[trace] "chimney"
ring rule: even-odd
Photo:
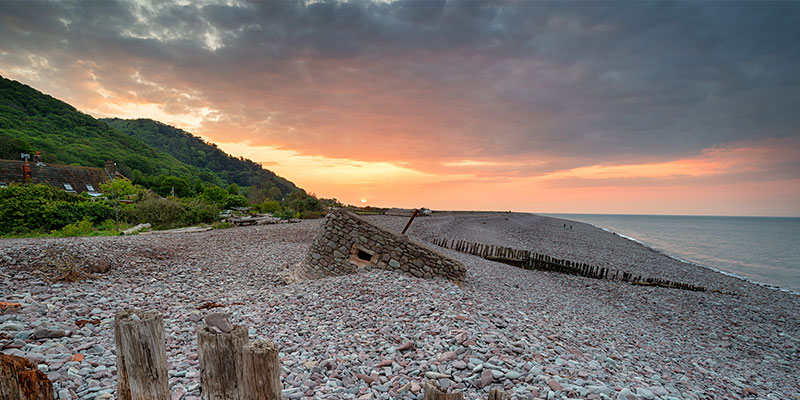
[[[22,167],[23,173],[23,181],[24,183],[28,183],[32,181],[31,169],[30,164],[29,164],[27,159],[26,159]]]
[[[44,166],[45,164],[43,163],[40,151],[37,150],[35,155],[34,156],[34,160],[37,166]]]
[[[105,161],[105,169],[107,173],[108,173],[112,180],[114,180],[116,176],[116,164],[110,160]]]

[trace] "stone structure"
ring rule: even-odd
[[[343,209],[337,208],[330,211],[303,261],[295,267],[290,276],[290,280],[314,279],[329,276],[334,276],[354,273],[375,268],[400,272],[423,278],[441,277],[462,283],[466,276],[466,267],[460,262],[448,257],[419,241],[374,225],[354,214]]]

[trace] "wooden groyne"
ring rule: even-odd
[[[462,240],[434,239],[433,244],[454,250],[478,256],[491,261],[495,261],[525,269],[555,272],[596,279],[605,279],[630,283],[635,285],[648,286],[653,286],[694,291],[706,291],[706,287],[656,278],[645,277],[627,272],[553,257],[528,250],[516,249],[508,247],[484,244]]]

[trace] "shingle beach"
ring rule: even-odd
[[[463,392],[466,399],[486,399],[489,389],[502,386],[514,399],[586,398],[593,399],[800,399],[800,296],[757,285],[695,265],[680,262],[630,240],[586,224],[528,214],[452,212],[417,218],[407,233],[423,241],[446,238],[513,247],[653,277],[691,283],[733,294],[648,287],[548,272],[526,270],[441,248],[442,252],[466,264],[468,278],[460,285],[441,279],[422,279],[388,271],[375,271],[290,284],[284,282],[290,267],[302,260],[322,221],[235,228],[205,232],[108,237],[0,240],[0,301],[22,303],[21,311],[0,314],[0,346],[2,352],[32,358],[55,384],[58,399],[114,399],[116,383],[113,332],[114,313],[125,308],[153,309],[164,313],[172,400],[201,398],[195,331],[205,312],[227,312],[233,323],[249,327],[250,339],[274,339],[280,350],[284,394],[290,398],[358,399],[421,398],[425,380],[434,379],[446,390]],[[79,283],[48,283],[35,272],[55,248],[74,254],[79,261],[108,259],[112,271]],[[399,233],[409,218],[371,215],[368,220]],[[226,306],[211,310],[197,309],[209,301]],[[100,320],[78,328],[76,320]]]

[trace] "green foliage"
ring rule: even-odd
[[[173,198],[165,199],[153,194],[149,194],[144,196],[141,200],[126,210],[126,215],[129,222],[136,223],[150,223],[156,229],[167,229],[177,227],[183,225],[183,208],[180,202]]]
[[[0,235],[25,234],[32,232],[47,232],[60,229],[69,224],[85,219],[95,222],[99,222],[112,217],[113,211],[107,204],[100,202],[93,202],[81,197],[70,194],[49,185],[33,185],[29,184],[20,185],[13,184],[8,187],[0,189]]]
[[[280,203],[276,200],[267,200],[262,203],[253,206],[253,210],[260,213],[268,213],[273,214],[277,212],[280,208]]]
[[[105,161],[110,159],[115,161],[120,172],[129,177],[135,169],[147,175],[167,174],[174,175],[182,175],[194,172],[199,173],[199,169],[186,165],[168,154],[157,150],[138,139],[122,133],[106,124],[78,111],[73,107],[21,83],[0,77],[0,158],[19,159],[19,152],[28,152],[41,151],[45,163],[73,164],[97,167],[102,167]]]
[[[297,190],[288,195],[283,202],[284,207],[287,207],[299,212],[308,211],[315,211],[322,212],[324,208],[323,204],[315,197],[306,193],[305,191]]]
[[[299,217],[301,219],[316,219],[324,217],[324,213],[321,211],[311,211],[308,210],[300,212]]]
[[[212,224],[212,228],[216,230],[219,229],[226,229],[231,228],[235,226],[233,223],[227,222],[217,222]]]
[[[123,179],[118,179],[108,183],[100,185],[100,188],[105,197],[117,200],[122,198],[136,194],[137,190],[131,182],[127,180]]]
[[[202,223],[209,223],[217,221],[219,217],[219,207],[198,197],[181,199],[172,197],[162,198],[156,194],[148,193],[141,200],[132,205],[126,214],[128,220],[133,223],[150,223],[156,229],[167,229]]]
[[[273,215],[275,217],[286,220],[299,218],[300,217],[300,213],[290,208],[286,208],[282,207],[282,208],[275,212]]]
[[[181,201],[181,205],[183,208],[182,220],[185,225],[191,225],[199,223],[208,223],[216,221],[219,219],[220,208],[216,205],[197,198],[187,199]]]
[[[112,231],[116,229],[115,221],[110,219],[107,219],[103,221],[96,225],[96,229],[100,231]]]
[[[235,184],[237,183],[231,183],[226,189],[227,192],[232,195],[238,195],[240,194],[240,190],[239,185]]]
[[[229,195],[227,192],[218,186],[208,186],[198,197],[207,202],[213,204],[218,205],[219,207],[223,207]]]
[[[192,176],[197,176],[206,183],[221,186],[228,184],[236,184],[242,187],[256,186],[268,190],[275,189],[269,198],[277,200],[297,189],[293,183],[264,168],[259,164],[241,157],[235,157],[225,153],[214,144],[205,142],[200,138],[180,129],[148,119],[127,120],[119,119],[101,119],[108,125],[159,150],[172,155],[178,160],[202,172],[198,173],[193,171]]]
[[[123,206],[120,202],[121,199],[124,199],[137,193],[137,190],[130,181],[123,179],[117,179],[109,183],[100,185],[101,190],[110,201],[111,206],[114,211],[114,220],[118,231],[119,230],[120,216]]]
[[[18,82],[0,77],[0,158],[19,159],[19,153],[41,151],[45,163],[70,164],[103,168],[106,159],[117,162],[117,169],[136,184],[163,192],[155,178],[160,175],[183,177],[194,187],[195,182],[225,186],[234,183],[243,187],[260,185],[266,188],[275,187],[278,192],[276,199],[297,189],[293,183],[276,175],[253,161],[228,155],[216,146],[179,129],[150,120],[123,120],[117,119],[99,120],[78,111],[72,106]]]
[[[0,158],[5,159],[19,159],[21,153],[26,153],[30,154],[34,152],[33,148],[25,141],[21,139],[3,134],[0,137]],[[3,123],[1,118],[0,121],[0,130],[2,129]]]
[[[53,232],[54,236],[60,237],[64,237],[85,236],[95,232],[93,224],[88,218],[85,218],[73,224],[69,224],[58,230]]]
[[[159,187],[157,191],[161,196],[169,196],[173,195],[181,198],[191,196],[193,192],[187,179],[181,177],[169,176],[161,180]]]
[[[227,198],[225,203],[223,207],[225,209],[231,209],[235,207],[246,207],[249,205],[247,200],[244,196],[238,195],[229,195]]]
[[[345,206],[335,198],[330,199],[322,198],[319,201],[323,207],[328,208],[338,207],[340,208]]]
[[[216,205],[219,209],[230,209],[234,207],[248,207],[248,201],[244,196],[236,194],[237,195],[232,194],[227,190],[212,185],[205,188],[205,190],[197,197],[208,203]]]
[[[79,201],[58,201],[56,202],[51,202],[42,207],[40,216],[43,220],[42,228],[49,229],[57,229],[71,223],[84,219],[88,219],[93,222],[100,222],[105,220],[114,216],[114,210],[107,204],[101,202]]]

